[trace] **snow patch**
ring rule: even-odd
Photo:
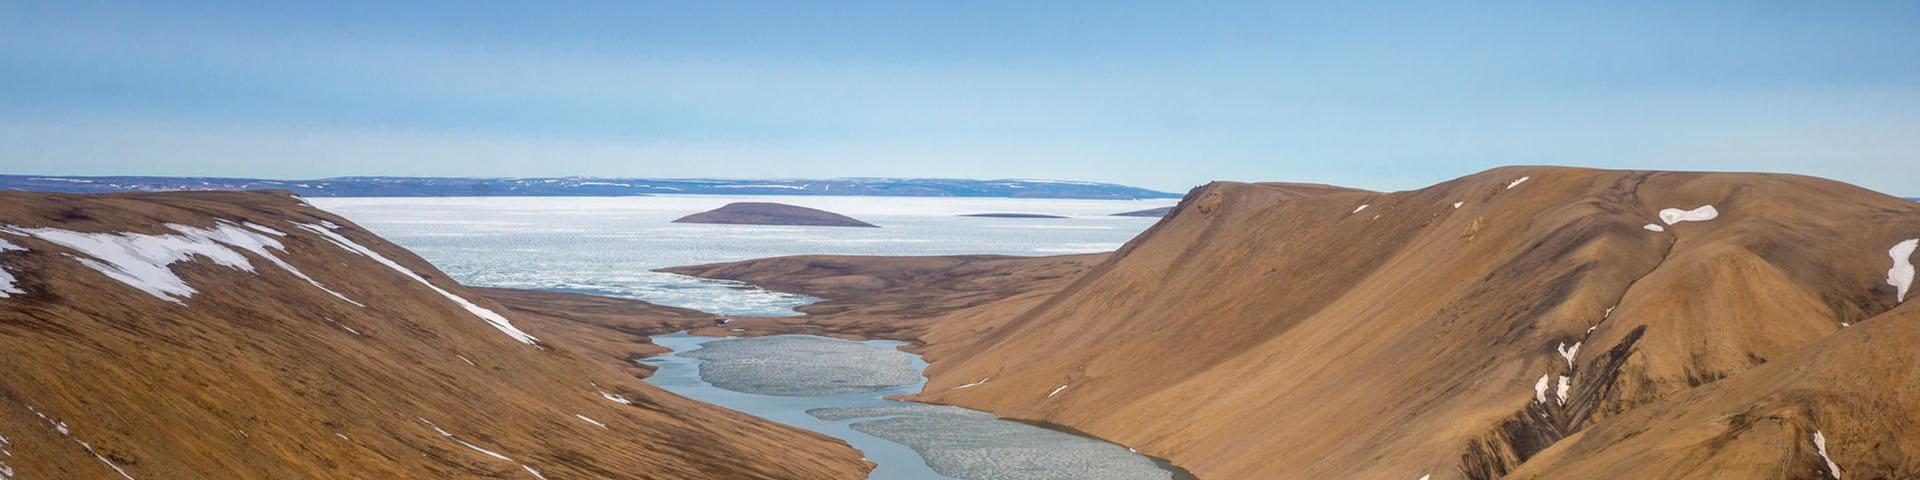
[[[1642,228],[1649,231],[1656,232],[1664,232],[1665,228],[1657,224],[1650,223],[1648,224],[1644,224]]]
[[[1920,244],[1920,239],[1909,239],[1896,244],[1888,251],[1894,265],[1888,270],[1887,283],[1897,288],[1896,298],[1897,302],[1903,302],[1905,296],[1909,290],[1915,276],[1915,268],[1910,259]]]
[[[1363,204],[1359,206],[1354,210],[1353,210],[1352,214],[1356,214],[1368,208],[1370,204]]]
[[[521,464],[520,466],[535,477],[541,480],[547,480],[547,478],[539,472],[531,467],[524,464]]]
[[[1529,180],[1531,176],[1524,176],[1520,178],[1515,180],[1514,180],[1507,185],[1506,189],[1512,189]]]
[[[1061,385],[1048,394],[1046,398],[1051,398],[1067,388],[1068,388],[1068,385]]]
[[[1718,214],[1717,209],[1712,205],[1704,205],[1691,210],[1684,210],[1677,208],[1669,208],[1659,211],[1659,218],[1668,225],[1689,221],[1708,221],[1717,218]]]
[[[462,355],[456,355],[456,357],[460,359],[466,363],[471,366],[478,366],[475,363]]]
[[[220,220],[213,228],[201,228],[175,224],[165,225],[179,234],[87,233],[54,228],[26,228],[0,225],[0,231],[20,235],[28,235],[78,251],[89,258],[75,257],[80,263],[109,277],[161,299],[178,304],[197,292],[169,268],[172,263],[192,260],[195,256],[207,258],[222,266],[255,273],[252,263],[236,249],[252,253],[333,296],[358,306],[364,306],[322,285],[271,253],[269,249],[284,251],[285,247],[272,236]]]
[[[1575,357],[1582,343],[1583,342],[1577,342],[1569,348],[1563,341],[1557,348],[1560,355],[1566,360],[1569,369],[1573,368]]]
[[[1536,403],[1544,403],[1546,400],[1546,393],[1549,387],[1549,385],[1551,374],[1543,374],[1535,384],[1534,389],[1536,393],[1535,398]]]
[[[27,249],[9,242],[4,239],[0,239],[0,252],[15,251],[24,251]]]
[[[604,424],[595,420],[580,414],[576,414],[576,417],[582,420],[600,427],[604,429],[608,429],[608,427]]]
[[[431,427],[437,432],[445,437],[473,450],[504,461],[513,461],[511,458],[477,446],[459,439],[452,434],[442,429],[432,422],[420,417],[419,420]]]
[[[973,387],[978,386],[985,383],[991,377],[987,377],[973,383],[957,386],[950,389],[951,390],[957,390],[969,388]]]
[[[1825,462],[1831,476],[1835,479],[1840,479],[1842,478],[1840,469],[1834,461],[1829,456],[1826,444],[1826,439],[1820,431],[1816,430],[1813,438],[1819,455]]]
[[[1461,202],[1456,202],[1452,204],[1453,209],[1457,209],[1461,208],[1464,203],[1463,201]]]
[[[612,394],[605,392],[598,392],[602,397],[615,402],[627,405],[632,405],[631,401],[619,395]]]
[[[343,249],[368,257],[418,282],[444,297],[452,301],[514,339],[529,345],[538,346],[538,339],[514,327],[510,321],[503,316],[491,310],[479,306],[465,299],[434,285],[410,270],[375,252],[321,226],[308,224],[296,224],[301,228],[320,234]]]
[[[1570,377],[1564,376],[1558,376],[1558,382],[1556,391],[1557,403],[1564,406],[1568,396],[1570,387]]]

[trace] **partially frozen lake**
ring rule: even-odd
[[[1154,223],[1154,218],[1114,217],[1109,214],[1172,205],[1176,200],[1079,200],[984,198],[664,195],[635,197],[479,197],[309,198],[312,204],[345,217],[417,253],[463,285],[565,291],[636,299],[725,315],[750,316],[783,316],[816,299],[740,286],[734,283],[652,272],[656,268],[802,254],[899,255],[999,254],[1014,255],[1049,255],[1111,251]],[[880,228],[673,224],[672,219],[739,201],[776,202],[823,209],[877,224]],[[1056,219],[983,218],[958,215],[999,212],[1038,213],[1068,217]]]
[[[902,342],[884,341],[858,342],[797,334],[734,339],[677,334],[653,336],[653,341],[675,352],[642,360],[660,369],[646,381],[681,395],[846,440],[878,465],[869,479],[891,480],[952,478],[1010,480],[1038,479],[1161,480],[1174,478],[1174,473],[1154,460],[1105,441],[997,418],[989,413],[954,407],[888,400],[883,397],[919,392],[926,380],[920,373],[927,365],[919,357],[895,350]]]

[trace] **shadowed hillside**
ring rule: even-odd
[[[868,465],[842,442],[663,393],[608,359],[628,347],[580,344],[557,318],[574,316],[577,329],[597,329],[591,301],[547,303],[583,312],[513,312],[451,281],[418,257],[281,191],[82,195],[0,192],[0,364],[0,468],[7,478],[800,478],[864,478]],[[665,326],[708,321],[691,312],[653,312]]]

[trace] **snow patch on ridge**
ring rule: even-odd
[[[1813,437],[1819,456],[1824,460],[1829,471],[1833,478],[1838,479],[1842,478],[1840,469],[1834,461],[1829,456],[1824,435],[1820,431],[1816,430]]]
[[[1529,180],[1531,176],[1524,176],[1513,181],[1507,185],[1506,189],[1512,189]]]
[[[1062,391],[1068,388],[1068,385],[1063,384],[1048,394],[1046,398],[1051,398],[1053,397]]]
[[[1558,376],[1558,383],[1556,391],[1557,403],[1564,406],[1568,396],[1570,387],[1570,377],[1564,376]]]
[[[1362,204],[1355,209],[1349,214],[1356,214],[1368,208],[1370,204]]]
[[[1536,393],[1535,398],[1536,403],[1544,403],[1546,400],[1546,393],[1549,387],[1551,374],[1543,374],[1535,384],[1534,389]]]
[[[1704,205],[1691,210],[1685,210],[1677,208],[1667,208],[1660,211],[1659,216],[1663,222],[1669,225],[1689,221],[1708,221],[1717,218],[1719,211],[1712,205]]]
[[[1563,341],[1557,348],[1560,355],[1566,360],[1569,369],[1573,368],[1575,357],[1582,343],[1583,342],[1577,342],[1569,348]]]
[[[1920,244],[1920,239],[1909,239],[1896,244],[1888,251],[1894,265],[1888,270],[1887,284],[1897,287],[1897,302],[1904,302],[1904,298],[1910,288],[1915,276],[1915,268],[1910,259]]]
[[[477,305],[465,299],[434,285],[408,269],[370,249],[353,242],[345,237],[318,225],[306,224],[295,224],[302,228],[319,234],[343,249],[368,257],[418,282],[444,297],[452,301],[514,339],[529,345],[538,346],[538,339],[514,327],[511,322],[503,316],[493,311]]]
[[[1644,224],[1642,228],[1649,231],[1656,232],[1664,232],[1665,228],[1657,224],[1650,223],[1648,224]]]
[[[255,272],[251,262],[235,249],[252,253],[333,296],[358,306],[364,306],[324,286],[273,254],[269,249],[285,252],[285,247],[271,235],[282,236],[286,234],[252,224],[250,230],[222,220],[212,228],[201,228],[169,223],[165,226],[178,234],[86,233],[54,228],[26,228],[0,225],[0,232],[34,237],[78,251],[89,258],[75,257],[80,263],[109,277],[161,299],[178,304],[198,292],[170,270],[171,263],[188,261],[197,256],[206,258],[220,265],[248,272]]]

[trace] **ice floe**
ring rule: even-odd
[[[510,321],[500,314],[480,306],[430,283],[423,277],[370,249],[353,242],[345,237],[318,225],[306,224],[295,224],[302,228],[319,234],[341,248],[370,258],[418,282],[444,297],[452,301],[511,337],[526,344],[538,346],[538,339],[514,327]]]
[[[1650,223],[1643,225],[1643,229],[1654,232],[1664,232],[1665,228],[1657,224]]]
[[[1837,464],[1831,459],[1828,453],[1825,437],[1822,432],[1816,430],[1813,437],[1818,453],[1825,462],[1831,476],[1835,479],[1842,479],[1841,471]]]
[[[1068,385],[1061,385],[1048,394],[1046,398],[1051,398],[1053,397],[1062,391],[1068,388]]]
[[[576,414],[576,417],[582,420],[605,429],[609,428],[605,424],[580,414]]]
[[[1359,206],[1354,210],[1353,210],[1352,214],[1356,214],[1364,210],[1370,206],[1370,204],[1363,204]]]
[[[236,249],[252,253],[333,296],[358,306],[364,306],[322,285],[272,253],[269,249],[284,251],[285,247],[271,234],[241,227],[226,221],[219,221],[212,229],[175,224],[165,225],[178,234],[86,233],[54,228],[31,228],[0,226],[0,232],[31,236],[78,251],[88,258],[75,257],[80,263],[109,277],[161,299],[178,304],[197,292],[168,267],[175,262],[188,261],[197,256],[206,258],[220,265],[248,272],[255,271],[250,261]]]
[[[1660,211],[1659,216],[1663,222],[1669,225],[1689,221],[1708,221],[1717,218],[1719,211],[1712,205],[1704,205],[1691,210],[1685,210],[1677,208],[1667,208]]]
[[[1506,188],[1511,189],[1516,187],[1530,179],[1530,176],[1523,176],[1509,183]]]
[[[1536,393],[1535,398],[1536,403],[1544,403],[1546,400],[1546,393],[1550,385],[1550,380],[1551,374],[1543,374],[1535,384],[1534,389]]]
[[[1896,244],[1888,251],[1894,265],[1888,270],[1887,284],[1897,287],[1896,298],[1897,302],[1903,302],[1905,296],[1909,290],[1915,275],[1915,268],[1910,259],[1920,244],[1920,239],[1909,239]]]
[[[1557,348],[1559,353],[1566,361],[1569,369],[1573,368],[1575,358],[1582,342],[1577,342],[1569,348],[1563,341]]]
[[[1557,404],[1564,405],[1568,397],[1570,388],[1570,377],[1564,376],[1558,376],[1558,382],[1556,390]]]

